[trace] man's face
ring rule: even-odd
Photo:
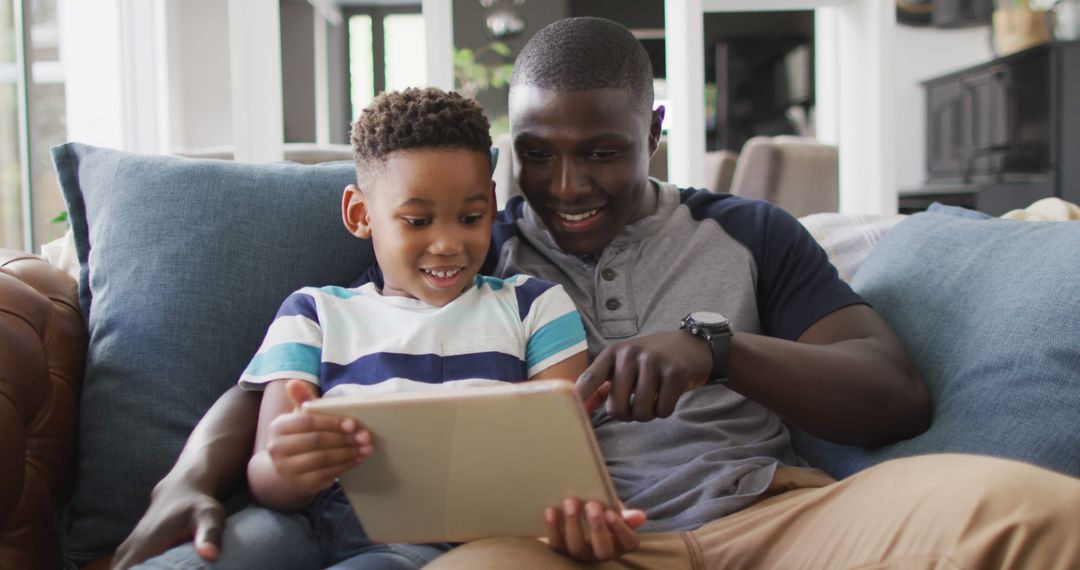
[[[655,211],[648,179],[649,160],[659,139],[663,107],[650,113],[633,104],[628,90],[615,88],[575,91],[548,90],[527,84],[512,88],[510,100],[510,120],[515,156],[515,177],[526,198],[564,252],[577,255],[600,253],[626,225]]]
[[[346,191],[343,206],[346,225],[356,236],[372,239],[374,251],[384,278],[383,294],[420,299],[431,306],[444,306],[462,293],[473,281],[489,249],[494,210],[489,158],[486,153],[466,150],[418,150],[391,153],[379,171],[371,174],[372,188],[364,194],[351,185]]]

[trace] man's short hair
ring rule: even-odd
[[[471,149],[490,156],[491,140],[489,122],[478,103],[455,93],[433,88],[408,88],[403,90],[381,93],[365,108],[352,126],[350,136],[360,188],[366,191],[370,174],[379,170],[388,155],[398,151]]]
[[[530,85],[546,89],[577,91],[608,88],[627,88],[634,104],[651,112],[654,97],[652,65],[645,49],[627,28],[610,20],[594,17],[577,17],[557,21],[543,28],[529,40],[516,59],[511,86]]]

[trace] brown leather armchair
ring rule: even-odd
[[[58,568],[62,564],[57,513],[71,495],[76,468],[77,403],[85,363],[88,335],[79,307],[76,281],[39,257],[16,251],[0,249],[0,467],[0,568]]]

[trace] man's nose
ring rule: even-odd
[[[575,202],[588,191],[588,182],[584,174],[582,166],[572,159],[562,159],[557,161],[555,174],[552,184],[551,194],[556,200],[569,203]]]

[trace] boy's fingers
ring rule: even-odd
[[[580,505],[577,499],[566,499],[563,504],[564,541],[566,552],[576,559],[583,560],[591,555],[590,550],[584,536],[583,530],[581,526]]]
[[[605,508],[597,502],[590,501],[585,504],[586,519],[589,525],[590,540],[592,553],[595,559],[604,561],[612,559],[615,555],[612,537],[605,519]]]
[[[635,530],[644,525],[647,520],[647,516],[644,511],[636,509],[623,509],[621,512],[621,518],[629,528]]]
[[[309,382],[296,379],[291,379],[286,383],[285,388],[286,392],[294,406],[294,411],[299,411],[303,403],[315,399],[319,397],[315,386]]]
[[[347,438],[360,428],[355,420],[332,416],[303,413],[287,413],[279,416],[271,422],[271,430],[280,435],[313,432],[323,432],[340,434]]]
[[[267,449],[272,458],[279,459],[300,455],[315,451],[327,451],[339,449],[350,449],[355,451],[358,447],[371,447],[371,441],[359,442],[356,435],[322,431],[320,432],[303,432],[279,435],[275,436],[267,445]]]
[[[339,449],[314,451],[278,459],[274,461],[274,466],[281,474],[298,478],[314,473],[318,473],[327,470],[337,470],[342,473],[357,464],[365,456],[360,454],[356,448],[337,448]]]
[[[565,552],[565,544],[561,520],[561,510],[549,507],[545,511],[544,515],[547,532],[547,540],[549,547],[558,552]]]
[[[625,518],[621,518],[613,511],[606,511],[607,526],[614,538],[615,546],[620,554],[636,551],[640,544],[640,539],[637,534]],[[644,517],[640,522],[644,524]]]

